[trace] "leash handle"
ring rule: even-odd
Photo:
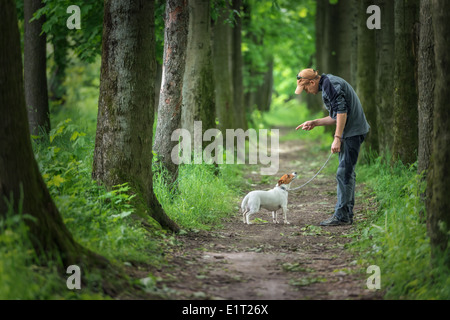
[[[302,188],[308,184],[315,179],[324,168],[327,164],[333,155],[333,153],[332,152],[328,158],[325,163],[319,170],[312,178],[302,185],[296,188],[288,190],[288,192],[294,191],[298,190]]]

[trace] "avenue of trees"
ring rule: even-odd
[[[69,1],[46,1],[44,6],[38,1],[24,0],[22,5],[12,0],[0,1],[0,21],[3,33],[0,43],[0,131],[0,215],[4,216],[11,204],[17,213],[22,200],[22,211],[35,217],[28,222],[37,252],[45,256],[61,255],[68,264],[87,258],[103,265],[104,259],[84,249],[73,240],[49,194],[38,169],[31,146],[30,136],[50,131],[48,99],[63,99],[66,53],[70,49],[88,62],[101,53],[100,91],[92,179],[108,187],[128,182],[138,196],[137,200],[156,221],[169,230],[178,231],[179,227],[166,214],[155,196],[152,183],[152,159],[155,152],[161,165],[176,182],[178,167],[169,159],[175,143],[169,138],[177,127],[192,130],[194,121],[203,121],[202,131],[216,127],[221,130],[241,128],[246,130],[253,110],[268,111],[279,66],[290,72],[282,73],[292,79],[291,100],[296,83],[294,77],[301,68],[313,66],[323,72],[341,76],[354,86],[360,98],[372,129],[366,144],[376,153],[390,153],[395,161],[412,164],[418,161],[418,171],[425,174],[428,184],[426,196],[428,229],[432,247],[437,251],[448,251],[450,221],[449,198],[446,193],[450,180],[448,161],[450,157],[450,109],[446,104],[449,99],[449,57],[446,45],[449,33],[450,2],[446,0],[327,0],[279,1],[234,0],[230,1],[186,0],[155,1],[151,0],[122,1],[106,0],[81,5],[82,28],[69,38],[65,23]],[[371,4],[381,8],[381,29],[368,30],[366,23],[371,14],[365,12]],[[48,80],[46,74],[46,43],[53,44],[55,65]],[[24,32],[23,67],[17,12],[23,15]],[[308,98],[308,107],[316,111],[322,108],[319,100]],[[154,138],[152,127],[156,119],[157,124]],[[159,99],[154,96],[160,87]]]
[[[417,162],[418,173],[423,174],[428,183],[425,199],[426,203],[428,232],[434,249],[445,252],[448,248],[450,219],[447,191],[450,171],[448,170],[449,150],[449,108],[444,105],[449,92],[446,86],[448,82],[448,55],[445,51],[445,39],[449,32],[449,24],[444,22],[449,13],[449,2],[432,0],[342,0],[336,1],[318,0],[316,22],[316,67],[322,72],[336,74],[347,80],[356,90],[364,108],[371,130],[366,141],[366,146],[376,153],[392,155],[392,161],[401,161],[408,166]],[[366,10],[373,5],[380,7],[380,29],[369,29],[365,23],[373,16],[374,12]],[[310,108],[318,108],[318,103],[314,101],[309,104]]]

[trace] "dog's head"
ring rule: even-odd
[[[282,176],[279,180],[277,185],[279,186],[284,185],[289,185],[297,176],[297,174],[298,173],[294,172],[290,174],[286,174]]]

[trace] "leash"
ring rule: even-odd
[[[325,167],[333,155],[333,153],[330,153],[330,155],[323,166],[319,169],[319,170],[312,178],[302,185],[293,189],[286,190],[289,192],[295,191],[300,189],[306,186],[307,185],[316,178],[319,174]]]

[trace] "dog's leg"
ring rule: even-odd
[[[257,214],[257,211],[251,210],[246,214],[246,223],[248,224],[252,224],[250,220],[251,215],[255,214],[256,212]]]
[[[272,212],[273,222],[274,223],[278,224],[277,212],[276,210]]]
[[[243,213],[243,222],[245,225],[246,221],[246,214],[250,211],[247,209],[245,209]]]
[[[288,211],[287,207],[283,207],[282,210],[283,210],[284,218],[284,223],[286,224],[290,224],[289,220],[288,222],[287,219],[287,211]]]

